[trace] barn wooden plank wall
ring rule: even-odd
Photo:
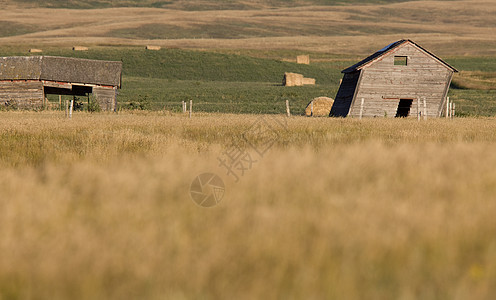
[[[101,109],[105,111],[115,111],[117,106],[116,99],[116,89],[111,87],[93,87],[93,94],[95,97]]]
[[[363,117],[369,117],[380,116],[395,117],[400,99],[414,99],[414,102],[418,98],[426,100],[428,117],[440,117],[442,110],[440,106],[440,102],[444,102],[444,97],[446,86],[450,81],[453,72],[427,54],[419,50],[412,45],[408,44],[399,48],[368,67],[364,68],[358,91],[355,99],[359,99],[364,98]],[[358,117],[360,110],[360,102],[355,100],[350,112],[351,116]],[[406,66],[399,65],[394,65],[394,56],[404,56],[408,57]],[[416,106],[412,104],[409,117],[416,117]]]
[[[331,111],[331,116],[346,116],[359,117],[363,110],[363,117],[395,117],[397,113],[400,99],[412,99],[408,117],[417,117],[418,113],[424,114],[428,117],[440,117],[445,109],[447,93],[453,74],[456,70],[410,40],[404,40],[391,44],[392,48],[376,53],[359,63],[343,71],[344,75],[342,83],[336,96],[336,100]],[[395,57],[406,58],[406,64],[395,64]],[[416,104],[419,99],[422,104],[422,109],[418,109]],[[424,99],[426,104],[426,114],[424,110],[423,105]],[[362,109],[361,104],[362,97],[364,100]]]
[[[0,81],[0,105],[10,106],[22,109],[33,108],[41,108],[43,104],[43,96],[44,98],[43,86],[41,82],[36,80],[32,81],[12,81]]]

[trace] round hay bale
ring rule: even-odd
[[[307,106],[305,110],[305,114],[306,116],[329,116],[334,101],[332,98],[324,97],[317,97],[312,100]],[[312,114],[312,102],[313,104],[313,115]]]

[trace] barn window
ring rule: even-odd
[[[407,66],[407,60],[408,60],[407,56],[395,56],[394,59],[394,65],[399,66]]]

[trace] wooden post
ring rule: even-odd
[[[449,117],[451,120],[452,116],[452,107],[453,103],[451,101],[449,104]]]
[[[290,117],[291,115],[290,113],[289,100],[286,100],[286,107],[287,117]]]
[[[311,104],[311,116],[313,116],[313,106],[314,102],[312,99]]]
[[[185,113],[185,102],[183,99],[182,104],[182,112]]]
[[[65,100],[65,117],[68,118],[68,106],[69,108],[68,100]]]
[[[452,106],[452,118],[456,117],[455,116],[455,103],[453,103]]]
[[[427,112],[426,99],[427,98],[423,97],[423,119],[426,120],[427,120]]]
[[[189,118],[193,117],[192,116],[192,105],[193,101],[191,99],[190,101],[189,114]]]
[[[417,118],[419,122],[420,120],[421,115],[420,108],[420,99],[421,98],[417,97]]]
[[[361,98],[361,102],[360,109],[359,118],[361,121],[363,114],[364,102],[364,98]]]
[[[60,98],[62,98],[60,94],[59,97],[59,109],[62,109],[62,99]]]
[[[69,114],[69,118],[72,119],[72,115],[74,104],[74,97],[71,101],[70,105]]]
[[[446,111],[445,118],[449,118],[449,107],[450,99],[451,98],[447,97],[446,106]]]

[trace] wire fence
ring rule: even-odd
[[[288,110],[292,113],[298,115],[304,114],[305,104],[287,101],[278,101],[269,103],[263,102],[210,102],[192,101],[192,112],[222,113],[245,114],[287,114]],[[184,101],[180,102],[176,101],[150,102],[136,102],[132,101],[124,102],[118,101],[116,111],[137,110],[164,111],[175,113],[189,113],[190,107],[190,101]],[[90,99],[86,97],[77,97],[69,99],[66,97],[56,100],[54,99],[44,102],[43,109],[52,110],[58,110],[62,111],[67,110],[67,104],[73,100],[73,111],[88,111],[92,112],[100,110],[95,99]]]
[[[193,111],[198,112],[238,113],[254,113],[277,114],[287,114],[287,101],[280,101],[268,103],[254,102],[208,102],[192,101]],[[163,110],[177,113],[184,112],[188,112],[190,105],[189,101],[177,102],[156,102],[146,103],[124,102],[118,102],[118,110],[134,109],[153,110]],[[303,114],[306,105],[302,105],[299,103],[290,103],[290,110],[295,112],[297,114]]]

